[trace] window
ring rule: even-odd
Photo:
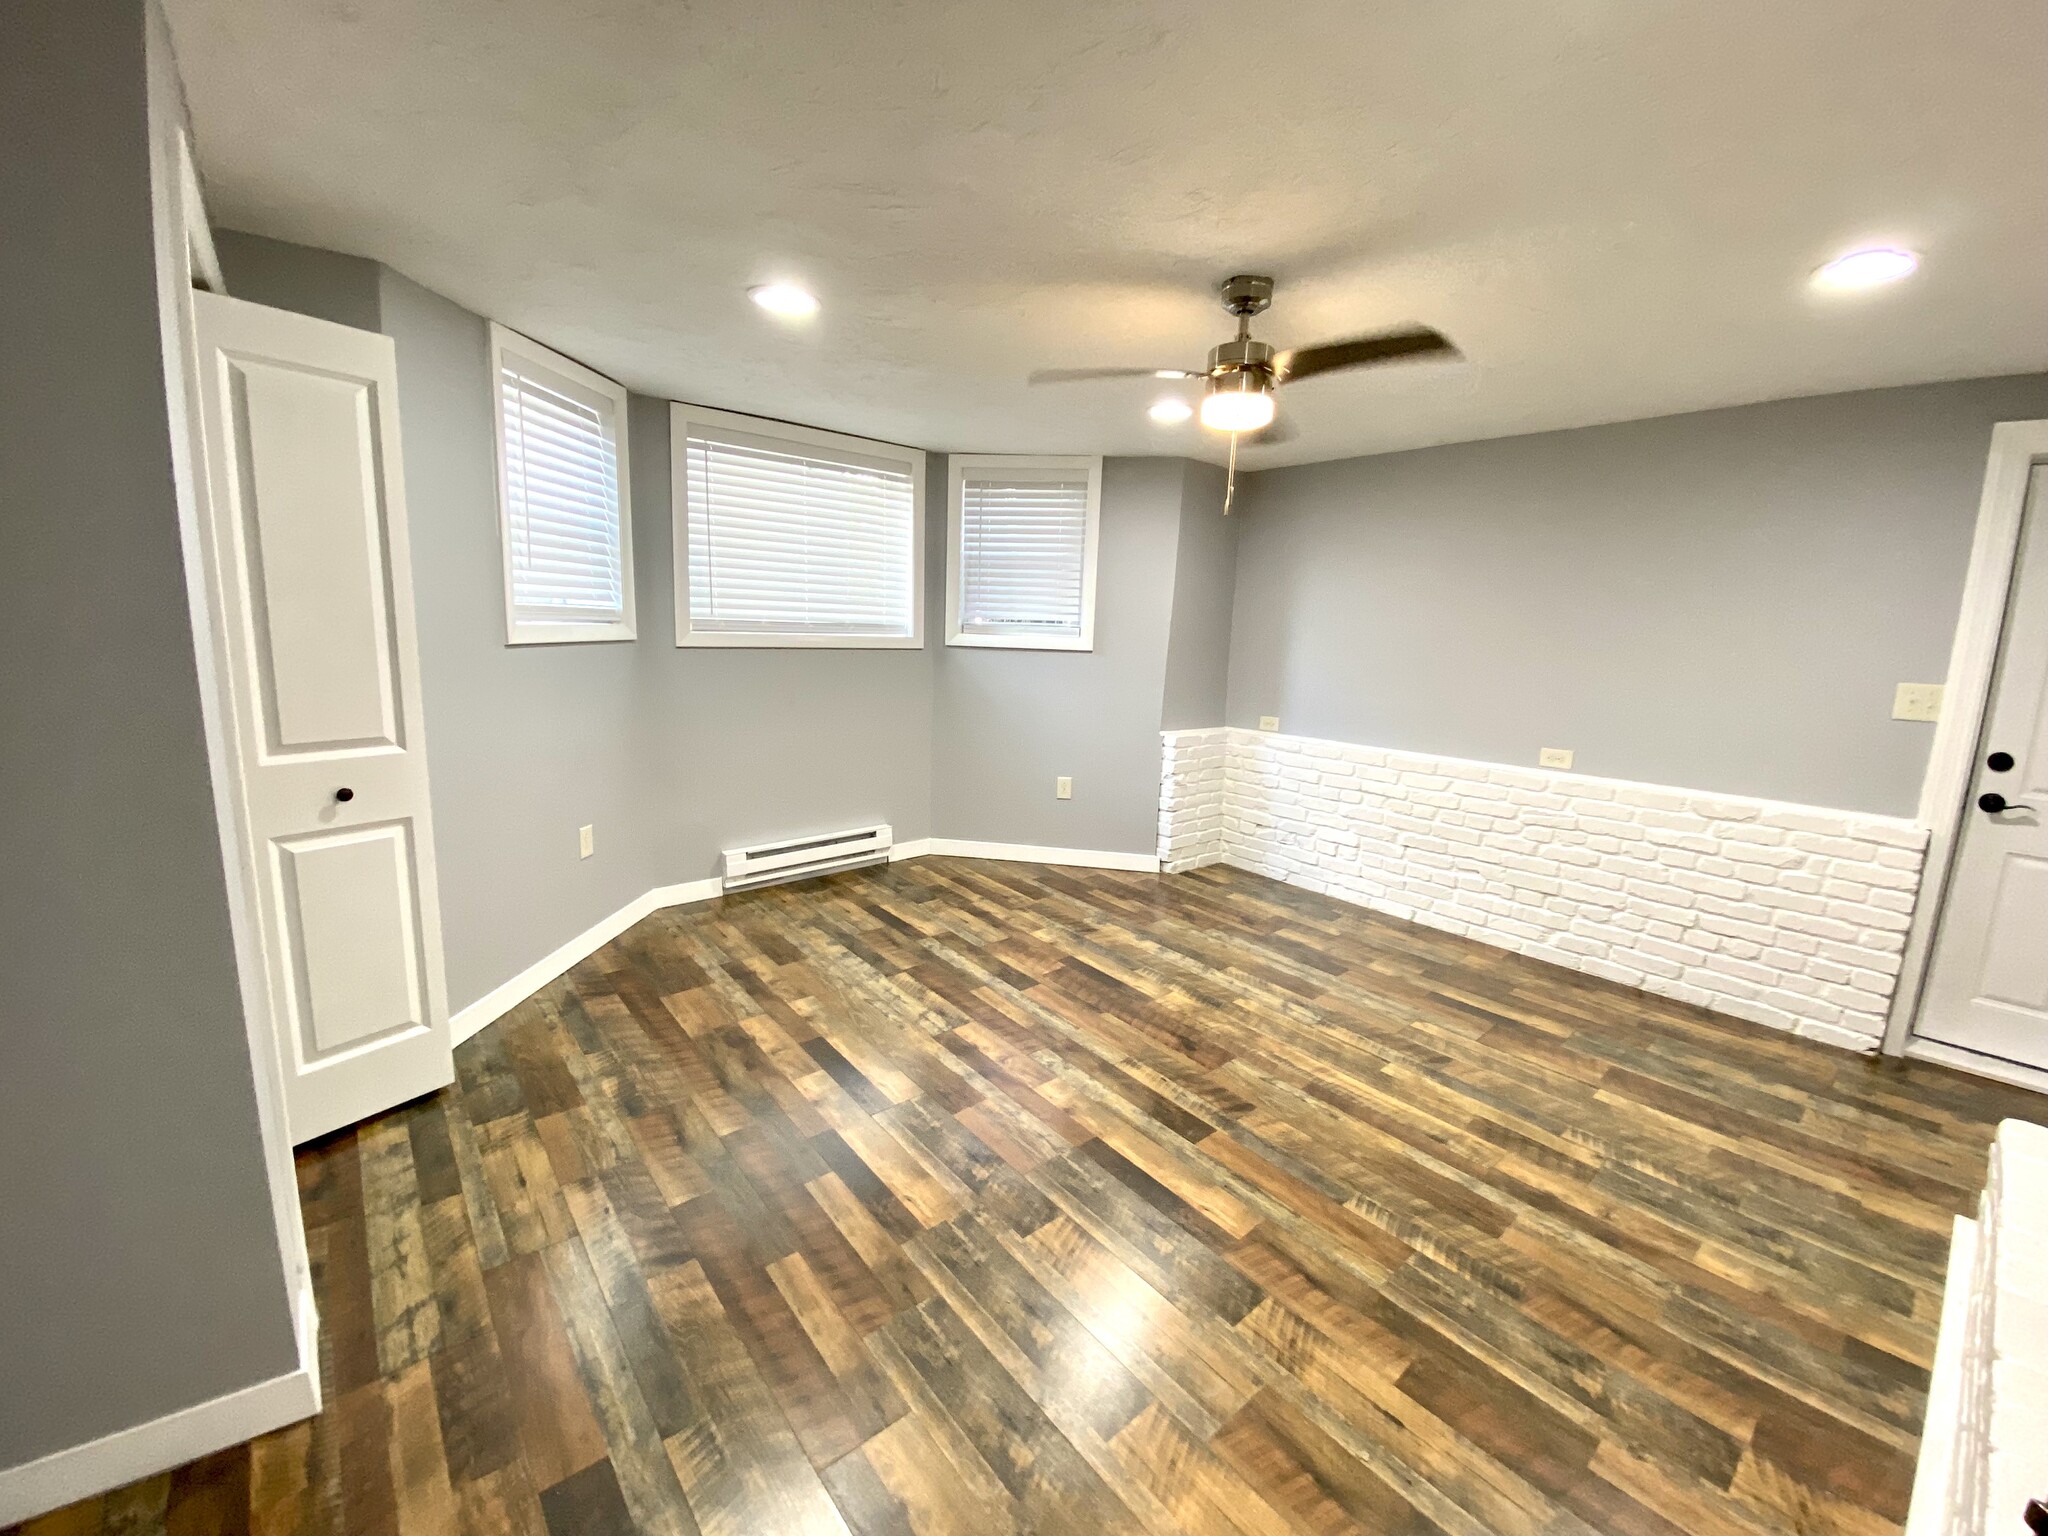
[[[922,644],[923,453],[917,450],[723,412],[675,404],[671,411],[676,530],[677,644],[706,646],[915,648]]]
[[[948,613],[949,645],[1083,651],[1092,650],[1101,473],[1100,458],[954,456],[951,462]]]
[[[635,636],[625,390],[610,380],[501,326],[491,326],[497,428],[501,528],[508,644],[630,640]]]

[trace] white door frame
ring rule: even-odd
[[[1912,1037],[1963,828],[1966,796],[1976,774],[1976,759],[1990,702],[2032,473],[2036,465],[2048,461],[2048,419],[2000,423],[1995,426],[1942,703],[1923,783],[1917,821],[1931,833],[1922,878],[1882,1045],[1884,1055],[1923,1055],[2037,1087],[2048,1087],[2048,1075],[2014,1064],[2011,1073],[1996,1071],[1996,1060]]]

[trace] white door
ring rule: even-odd
[[[291,1139],[297,1144],[447,1084],[453,1079],[432,853],[392,343],[386,337],[230,298],[195,294],[207,482],[209,578],[229,643],[229,688],[268,985],[279,1034]]]
[[[2048,464],[2033,470],[1994,682],[1950,887],[1939,928],[1918,1033],[1933,1040],[2048,1069]]]

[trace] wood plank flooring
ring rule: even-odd
[[[323,1416],[33,1524],[26,1532],[813,1536],[1199,1533],[1204,1536],[1886,1533],[1905,1513],[1952,1215],[1973,1204],[1997,1118],[2048,1118],[2048,1100],[1926,1066],[1886,1067],[1219,868],[1164,877],[934,859],[657,914],[460,1049],[457,1087],[304,1150],[298,1164],[322,1318]]]

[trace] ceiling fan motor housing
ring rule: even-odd
[[[1221,287],[1222,302],[1226,311],[1234,315],[1246,316],[1262,312],[1271,305],[1275,282],[1270,276],[1250,275],[1237,275],[1226,280]]]
[[[1276,350],[1271,345],[1249,338],[1242,338],[1223,343],[1210,351],[1210,371],[1234,372],[1258,369],[1269,371]]]

